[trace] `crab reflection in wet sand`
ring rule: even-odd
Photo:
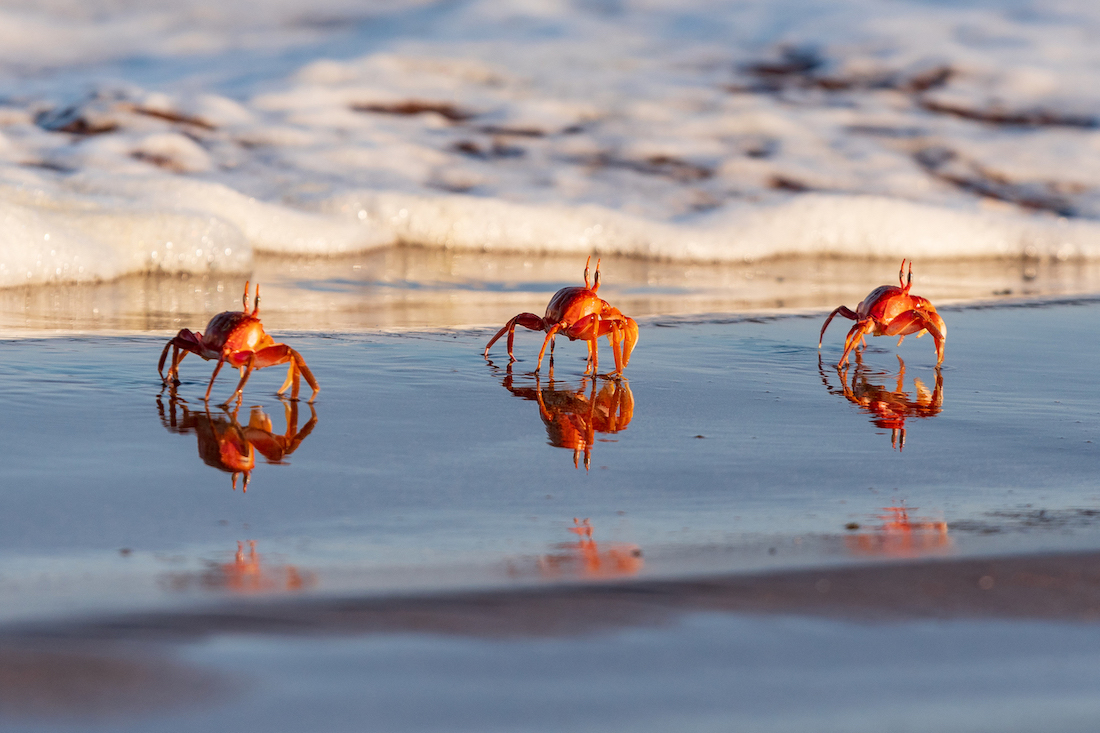
[[[856,322],[848,333],[838,366],[847,363],[849,354],[854,348],[857,354],[866,345],[865,336],[899,336],[898,347],[907,335],[914,334],[918,338],[929,332],[934,339],[938,366],[942,363],[946,331],[945,324],[933,305],[925,298],[909,294],[912,282],[912,263],[909,262],[908,280],[904,279],[906,260],[903,259],[899,273],[899,286],[885,285],[877,288],[859,303],[855,312],[842,305],[831,312],[822,327],[819,339],[819,351],[826,329],[837,314]]]
[[[158,363],[158,371],[164,384],[179,385],[179,365],[188,353],[194,353],[206,360],[218,360],[203,400],[208,400],[215,380],[223,365],[227,363],[239,369],[240,381],[227,403],[234,398],[240,400],[245,386],[253,370],[288,363],[289,367],[286,379],[278,391],[280,395],[292,386],[291,399],[297,399],[300,386],[300,377],[304,377],[313,391],[310,402],[316,397],[319,387],[305,361],[297,351],[284,344],[277,344],[264,330],[258,317],[260,297],[257,283],[253,309],[249,314],[248,307],[249,285],[246,281],[243,299],[243,310],[225,312],[215,315],[208,324],[205,333],[183,329],[165,345]],[[169,349],[172,349],[172,360],[166,375],[163,370]]]
[[[830,393],[842,396],[872,416],[872,423],[878,427],[891,430],[891,445],[898,450],[903,450],[906,437],[905,421],[908,417],[929,418],[941,412],[943,405],[943,376],[941,370],[935,369],[935,387],[931,392],[919,378],[914,378],[915,398],[911,398],[904,390],[905,362],[898,356],[899,368],[894,389],[872,382],[871,377],[878,377],[884,380],[890,378],[890,373],[870,370],[863,364],[861,356],[857,351],[856,365],[848,382],[849,366],[835,368],[841,383],[841,390],[832,387],[819,359],[819,369],[823,382]]]
[[[574,465],[579,468],[581,455],[586,469],[590,468],[592,447],[597,434],[614,434],[627,429],[633,416],[634,400],[627,379],[618,379],[583,377],[578,387],[570,387],[564,382],[554,380],[552,369],[547,384],[543,386],[538,373],[533,373],[533,386],[516,386],[509,363],[502,385],[516,396],[538,403],[540,416],[546,427],[550,445],[573,450]]]
[[[575,517],[569,531],[579,536],[579,541],[557,545],[557,552],[539,556],[537,563],[539,575],[546,579],[574,578],[595,579],[605,579],[637,575],[644,565],[641,549],[637,545],[626,543],[603,543],[602,549],[592,537],[593,529],[589,519],[580,520]]]
[[[952,545],[946,521],[926,518],[911,517],[906,506],[891,506],[883,509],[888,513],[879,517],[883,523],[872,531],[855,533],[845,536],[845,544],[854,554],[882,556],[894,558],[909,558],[946,552]]]
[[[196,586],[202,589],[224,591],[241,594],[287,591],[299,591],[315,585],[316,579],[312,573],[299,571],[297,567],[290,565],[270,565],[256,550],[256,541],[249,539],[247,553],[244,542],[238,542],[235,557],[231,563],[208,563],[208,569],[201,573],[179,573],[170,575],[167,580],[172,589],[182,591]]]
[[[318,423],[314,405],[309,404],[311,418],[299,431],[299,402],[283,400],[287,430],[281,435],[274,432],[271,419],[260,406],[252,406],[247,426],[240,426],[237,416],[239,408],[221,408],[221,414],[212,414],[207,403],[202,410],[191,411],[183,399],[173,396],[169,400],[169,408],[166,412],[161,396],[157,396],[157,406],[162,425],[171,432],[186,434],[194,431],[197,436],[199,456],[207,465],[232,474],[232,487],[236,489],[238,475],[243,475],[243,490],[247,491],[251,472],[255,465],[255,451],[259,451],[270,463],[281,463],[286,456],[294,452]]]
[[[553,357],[555,336],[560,333],[572,340],[586,340],[588,347],[588,364],[584,373],[598,374],[598,338],[606,335],[612,347],[615,364],[615,374],[620,374],[627,365],[638,338],[638,324],[596,295],[600,286],[599,259],[597,263],[593,283],[589,288],[589,258],[584,269],[584,286],[561,288],[551,299],[542,318],[532,313],[521,313],[511,319],[493,336],[484,349],[483,356],[488,359],[489,349],[507,332],[507,351],[510,362],[515,361],[513,346],[516,325],[537,331],[545,331],[547,335],[540,350],[535,371],[539,372],[547,344],[551,349],[551,361]]]

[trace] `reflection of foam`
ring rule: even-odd
[[[644,565],[641,549],[637,545],[622,543],[605,543],[602,549],[592,537],[593,529],[587,518],[582,521],[574,518],[574,524],[568,531],[580,536],[576,543],[564,543],[558,546],[558,552],[539,556],[537,563],[539,574],[546,579],[555,579],[571,577],[589,579],[604,579],[636,575]]]
[[[575,279],[576,258],[405,247],[396,247],[370,253],[328,258],[256,257],[251,275],[265,284],[265,324],[272,332],[359,330],[363,329],[467,327],[471,324],[499,324]],[[882,281],[863,260],[832,258],[781,259],[764,262],[672,266],[663,261],[604,257],[604,266],[616,270],[615,281],[602,286],[608,300],[636,319],[669,315],[795,309],[829,309],[841,302],[855,303]],[[244,277],[175,278],[138,276],[91,284],[0,289],[0,332],[26,335],[62,331],[178,331],[183,324],[204,324],[217,313],[237,308]],[[1100,291],[1100,261],[1042,262],[1016,259],[971,262],[921,261],[921,293],[937,304],[987,298],[992,294],[1029,297],[1078,295]]]
[[[950,550],[952,543],[946,521],[909,516],[909,508],[902,506],[883,508],[888,513],[879,517],[884,523],[873,531],[846,535],[845,544],[853,554],[906,558],[943,553]]]

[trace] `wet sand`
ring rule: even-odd
[[[501,347],[487,364],[479,354],[492,329],[277,334],[304,354],[323,387],[314,405],[278,401],[281,368],[256,374],[237,413],[201,403],[211,366],[191,356],[175,396],[161,389],[154,367],[166,334],[8,339],[0,366],[6,453],[0,515],[0,679],[18,681],[0,701],[4,724],[145,730],[213,728],[361,730],[366,718],[387,730],[727,728],[730,722],[761,730],[876,730],[932,720],[943,730],[1025,730],[1039,721],[1062,730],[1086,729],[1095,718],[1097,576],[1093,568],[1100,545],[1100,409],[1092,385],[1098,304],[1088,300],[944,309],[949,333],[944,369],[937,373],[930,339],[873,339],[861,365],[835,370],[845,324],[832,325],[819,363],[816,343],[822,317],[643,318],[640,345],[623,381],[585,379],[582,346],[559,342],[553,376],[531,374],[540,337],[517,334],[517,362],[508,373]],[[239,439],[253,444],[255,467],[234,479],[219,450]],[[219,402],[234,386],[226,375],[214,387]]]
[[[361,331],[367,329],[411,329],[464,328],[501,322],[548,299],[560,288],[579,284],[584,260],[577,256],[468,251],[402,246],[354,255],[314,258],[258,255],[250,279],[263,285],[265,322],[272,331]],[[853,306],[875,287],[896,277],[898,260],[874,260],[863,257],[778,258],[740,263],[676,262],[617,256],[604,256],[602,293],[624,312],[642,318],[727,313],[779,313],[828,311],[841,302]],[[216,313],[237,308],[246,277],[216,274],[190,277],[132,276],[95,284],[64,284],[0,289],[0,336],[87,333],[126,334],[200,326]],[[1100,291],[1100,263],[1077,258],[1057,259],[1007,257],[999,259],[921,260],[914,271],[914,289],[936,303],[1011,302],[1024,298],[1087,297]]]

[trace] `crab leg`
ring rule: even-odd
[[[242,367],[243,372],[239,382],[234,392],[229,399],[236,397],[240,398],[243,392],[243,388],[247,382],[255,366],[256,358],[256,352],[251,352],[248,358],[248,362]]]
[[[179,382],[179,365],[188,353],[188,350],[178,348],[180,347],[174,345],[173,348],[172,361],[170,369],[170,375],[174,382]]]
[[[309,401],[311,404],[319,390],[319,386],[311,371],[308,367],[303,357],[295,349],[285,346],[289,353],[296,372],[295,377],[295,382],[292,396],[296,399],[298,392],[298,386],[297,375],[299,374],[303,377],[312,389],[312,393]],[[267,352],[279,347],[277,346],[260,351],[261,357]]]
[[[598,338],[608,332],[613,324],[603,321],[599,313],[592,313],[578,320],[566,328],[561,329],[573,340],[586,340],[588,351],[588,360],[586,365],[585,374],[588,374],[594,362],[598,369]],[[597,374],[594,369],[591,374]]]
[[[510,361],[515,361],[513,350],[515,327],[521,325],[531,330],[540,331],[546,330],[543,319],[533,313],[521,313],[509,320],[494,336],[485,347],[483,354],[484,358],[488,358],[488,353],[493,344],[506,333],[508,334],[507,351]]]
[[[201,334],[193,333],[186,329],[182,329],[178,334],[167,342],[163,350],[158,363],[158,372],[162,378],[162,382],[167,383],[168,379],[178,376],[178,365],[184,357],[177,355],[182,351],[184,355],[189,351],[201,354]],[[163,371],[169,348],[173,348],[172,362],[166,377]]]
[[[536,373],[541,368],[541,364],[548,343],[552,342],[555,334],[562,330],[561,324],[556,324],[547,331],[547,335],[540,350],[536,367]],[[541,324],[542,319],[539,319]]]
[[[293,386],[291,397],[292,400],[297,400],[300,386],[300,379],[296,369],[296,362],[292,359],[289,364],[287,375],[285,380],[281,387],[277,390],[277,395],[282,395],[289,387]]]
[[[163,369],[169,349],[174,345],[175,338],[168,340],[165,346],[158,362],[158,373],[161,377],[163,383],[167,384],[167,378],[164,376]],[[175,365],[176,359],[176,355],[174,352],[173,357],[173,366]],[[171,367],[169,370],[169,377],[172,377],[173,372]]]
[[[938,359],[937,366],[942,363],[943,355],[944,336],[937,326],[924,314],[916,310],[911,310],[897,316],[883,331],[884,335],[892,336],[899,335],[903,338],[907,335],[925,330],[933,337],[935,344]]]
[[[290,362],[287,379],[277,393],[282,394],[289,386],[293,385],[292,398],[297,399],[299,388],[299,376],[304,377],[313,391],[310,399],[311,403],[319,390],[319,385],[303,359],[300,353],[285,344],[276,344],[250,354],[244,373],[237,387],[235,394],[240,394],[249,378],[252,371],[284,363]]]
[[[208,388],[203,400],[208,402],[214,382],[218,374],[225,362],[224,356],[219,358],[209,383]]]
[[[846,338],[845,345],[839,364],[846,364],[848,359],[849,352],[858,344],[865,334],[871,332],[874,326],[874,320],[869,318],[864,321],[858,321],[852,328]]]
[[[841,305],[832,311],[826,320],[821,330],[819,338],[819,350],[821,347],[824,334],[832,320],[836,315],[840,315],[848,319],[858,321],[859,318],[857,314],[845,306]]]

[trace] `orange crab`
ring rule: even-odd
[[[906,335],[915,334],[919,338],[926,332],[931,334],[935,342],[937,357],[937,367],[942,363],[946,331],[945,324],[933,305],[925,298],[909,294],[912,280],[911,261],[909,261],[908,280],[904,278],[906,262],[903,258],[899,278],[899,286],[886,285],[876,288],[858,305],[855,312],[842,305],[832,311],[822,327],[819,342],[820,349],[824,334],[832,319],[838,314],[856,322],[847,335],[845,347],[838,365],[847,364],[849,352],[865,345],[865,335],[874,335],[899,336],[899,347]]]
[[[492,345],[507,332],[507,351],[510,361],[514,361],[513,348],[515,329],[517,325],[536,331],[545,331],[547,335],[540,350],[535,371],[539,371],[547,345],[551,344],[551,356],[555,336],[561,332],[571,340],[585,340],[588,344],[589,357],[588,362],[592,374],[596,374],[598,367],[598,338],[606,335],[612,347],[615,361],[615,373],[620,375],[627,364],[638,337],[637,323],[597,296],[600,284],[599,259],[597,263],[593,285],[589,288],[589,256],[584,273],[584,287],[569,287],[559,290],[551,299],[542,318],[532,313],[522,313],[509,320],[488,343],[483,354],[486,359]]]
[[[189,351],[206,360],[218,360],[204,398],[208,402],[213,384],[222,366],[227,363],[239,369],[241,377],[233,396],[239,398],[252,370],[289,362],[288,376],[277,394],[281,394],[292,386],[292,398],[297,399],[300,385],[300,376],[304,377],[313,391],[309,401],[313,401],[320,387],[300,354],[286,344],[277,344],[264,330],[258,316],[260,296],[257,283],[252,313],[248,312],[249,283],[245,283],[242,311],[228,311],[215,315],[210,321],[204,334],[183,329],[165,345],[158,363],[158,371],[164,383],[178,385],[178,366]],[[173,351],[171,364],[166,376],[163,370],[169,348]]]

